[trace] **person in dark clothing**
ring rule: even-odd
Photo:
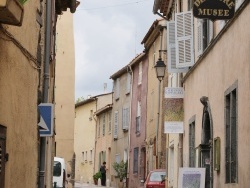
[[[107,171],[106,166],[106,162],[104,161],[102,166],[100,167],[100,171],[102,175],[101,180],[101,184],[102,186],[106,186],[106,169]]]

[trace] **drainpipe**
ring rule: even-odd
[[[46,103],[48,102],[49,82],[49,66],[50,62],[51,44],[51,15],[52,17],[51,10],[52,10],[51,1],[47,0],[46,3],[46,22],[45,41],[45,53],[44,72],[44,79],[43,98],[43,102]],[[46,157],[46,148],[47,138],[45,137],[40,137],[40,151],[39,178],[39,188],[43,188],[45,187],[45,183]]]
[[[131,80],[130,93],[130,103],[131,101],[130,108],[130,126],[128,130],[128,148],[127,152],[128,152],[127,160],[128,164],[127,169],[127,174],[129,174],[130,168],[130,147],[131,149],[130,145],[130,141],[131,137],[130,138],[131,128],[131,123],[132,119],[131,121],[132,107],[131,109],[132,105],[132,98],[133,92],[132,94],[133,90],[133,71],[130,64],[129,66],[128,64],[128,69],[130,70],[126,70],[131,74],[131,78],[130,82]],[[126,181],[128,180],[127,178]]]

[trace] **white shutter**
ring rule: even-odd
[[[115,97],[116,100],[119,99],[120,93],[120,78],[117,78],[115,83],[116,91],[115,89],[116,93],[115,92],[116,99]]]
[[[118,111],[115,111],[114,114],[114,138],[117,139],[118,137]]]
[[[129,73],[127,73],[127,79],[126,92],[129,93],[130,93],[131,85],[131,74]]]
[[[176,47],[175,30],[175,21],[169,21],[171,22],[167,22],[167,45],[168,65],[168,72],[170,73],[174,73],[187,72],[188,70],[188,68],[177,68],[176,65]]]
[[[203,20],[201,19],[197,19],[197,55],[200,56],[202,54],[203,50]]]
[[[209,32],[209,39],[208,44],[212,41],[213,37],[213,22],[209,20],[208,22]]]
[[[176,44],[176,62],[177,68],[189,67],[193,65],[194,64],[193,45],[193,18],[192,13],[193,12],[190,11],[186,12],[176,13],[175,17],[176,23],[175,30],[177,43]]]
[[[123,108],[123,115],[122,113],[123,117],[123,121],[122,119],[123,127],[122,125],[123,130],[128,130],[129,120],[129,108],[127,107],[128,108]]]

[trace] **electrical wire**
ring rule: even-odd
[[[138,0],[140,1],[130,2],[119,4],[114,5],[99,7],[93,8],[89,8],[77,9],[77,11],[84,10],[89,10],[87,11],[91,10],[94,10],[103,9],[115,7],[126,6],[128,5],[141,3],[146,1],[150,1],[148,0]]]
[[[29,61],[30,65],[35,69],[40,69],[42,68],[38,65],[37,61],[38,62],[36,58],[25,48],[23,46],[19,41],[15,39],[13,35],[4,28],[2,27],[4,26],[0,25],[0,29],[2,32],[2,33],[6,35],[9,39],[7,39],[2,37],[0,38],[6,41],[10,41],[14,43],[21,51]],[[31,64],[30,61],[31,61],[36,65]]]

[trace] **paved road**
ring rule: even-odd
[[[91,184],[84,183],[80,184],[82,183],[75,182],[75,187],[73,188],[95,188],[99,187],[99,188],[103,186],[99,186]]]

